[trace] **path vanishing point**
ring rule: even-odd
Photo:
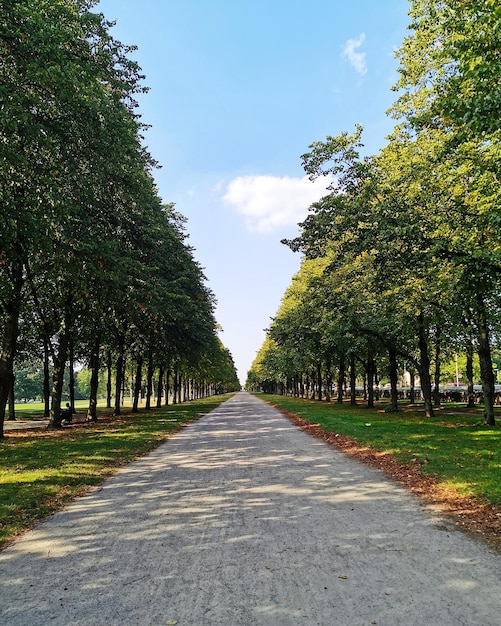
[[[383,626],[493,626],[501,624],[501,557],[487,546],[454,529],[454,525],[373,468],[367,467],[302,431],[261,400],[242,392],[171,438],[152,453],[125,467],[99,487],[36,527],[0,553],[0,625],[5,626],[168,626],[251,626],[258,625]]]

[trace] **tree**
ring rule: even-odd
[[[0,274],[0,437],[3,433],[6,398],[12,386],[13,366],[24,308],[30,311],[39,339],[52,364],[51,426],[59,427],[62,383],[68,355],[74,348],[81,359],[88,359],[92,372],[89,414],[95,420],[101,346],[116,351],[116,409],[119,413],[126,348],[134,345],[139,358],[144,358],[143,349],[153,360],[154,348],[165,356],[168,350],[192,364],[202,355],[204,343],[214,335],[213,297],[179,227],[181,218],[159,200],[151,173],[156,164],[143,144],[143,127],[136,112],[135,94],[144,90],[139,67],[127,57],[132,49],[111,38],[105,16],[91,12],[94,0],[4,1],[0,15],[0,95],[2,99],[2,120],[0,124],[1,253]]]
[[[494,380],[492,371],[491,334],[499,311],[493,304],[497,298],[500,263],[498,234],[500,195],[498,180],[501,151],[499,142],[500,122],[495,110],[501,99],[499,84],[499,28],[501,12],[496,3],[481,3],[474,0],[441,2],[432,0],[414,0],[411,9],[413,33],[405,41],[399,53],[401,78],[395,87],[402,91],[393,108],[393,114],[401,120],[400,128],[408,128],[410,142],[417,144],[430,137],[435,138],[436,151],[427,160],[428,168],[443,175],[442,189],[447,190],[434,212],[441,231],[441,245],[435,242],[436,252],[449,261],[454,271],[463,277],[460,299],[465,305],[465,316],[476,331],[485,405],[485,416],[488,424],[494,424]],[[484,95],[482,87],[490,80],[494,81]]]
[[[397,408],[396,383],[399,358],[419,372],[426,414],[433,416],[431,367],[433,362],[437,385],[440,378],[441,360],[461,348],[468,354],[468,377],[472,385],[471,348],[475,343],[479,357],[487,424],[494,424],[494,383],[491,346],[499,330],[500,310],[499,304],[501,259],[499,166],[500,162],[499,82],[501,10],[496,2],[471,0],[415,0],[411,1],[411,31],[399,52],[401,78],[395,88],[399,93],[391,112],[399,121],[388,143],[377,156],[361,158],[361,126],[356,126],[354,134],[343,133],[313,143],[301,160],[309,177],[329,176],[332,181],[327,195],[313,204],[297,238],[283,242],[309,259],[325,259],[324,273],[317,281],[327,293],[317,300],[302,298],[298,327],[291,313],[274,329],[277,348],[289,346],[288,359],[293,360],[291,338],[304,319],[311,332],[319,332],[318,317],[323,310],[323,325],[314,352],[320,354],[322,344],[340,349],[343,333],[367,340],[367,359],[358,356],[370,378],[373,374],[374,350],[385,350],[392,388],[392,405]]]

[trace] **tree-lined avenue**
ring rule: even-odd
[[[501,610],[497,589],[501,569],[498,557],[483,544],[472,541],[375,470],[362,465],[303,433],[271,406],[242,391],[152,453],[135,462],[1,553],[0,619],[7,626],[42,624],[177,624],[185,626],[216,625],[354,624],[423,625],[496,624]]]

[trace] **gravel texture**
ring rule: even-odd
[[[302,431],[273,408],[243,391],[197,422],[190,425],[152,453],[124,468],[98,488],[41,524],[0,553],[0,622],[3,626],[82,625],[276,626],[293,624],[331,626],[383,625],[501,625],[501,559],[486,546],[455,530],[454,525],[373,468],[364,465]]]

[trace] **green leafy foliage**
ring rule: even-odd
[[[363,378],[369,377],[368,365],[375,356],[391,380],[396,409],[396,366],[418,372],[428,417],[432,415],[432,375],[439,382],[441,362],[448,362],[455,353],[469,354],[477,349],[487,423],[494,425],[494,386],[492,348],[500,331],[501,243],[499,232],[500,176],[499,67],[499,40],[501,12],[496,3],[467,0],[412,0],[410,32],[398,52],[400,78],[394,89],[399,93],[390,113],[399,121],[387,144],[378,155],[362,158],[362,130],[359,125],[351,135],[346,132],[313,143],[301,160],[309,177],[334,176],[328,195],[310,207],[310,214],[301,225],[299,237],[283,242],[306,257],[302,270],[307,286],[294,304],[294,312],[281,307],[269,332],[275,343],[273,361],[281,350],[288,360],[274,375],[292,394],[299,391],[288,380],[310,378],[313,367],[328,373],[335,353],[341,378],[345,361],[353,357],[363,365]],[[307,260],[321,259],[325,268],[320,276],[308,276]],[[258,364],[263,371],[271,369],[264,363]],[[330,376],[326,374],[324,386],[328,388]],[[302,324],[311,334],[299,331]]]
[[[118,354],[122,368],[115,378],[120,391],[126,345],[135,359],[155,360],[150,370],[175,359],[193,368],[217,348],[213,297],[190,247],[186,243],[182,217],[158,197],[151,172],[157,165],[144,145],[144,127],[137,112],[136,94],[146,92],[140,68],[128,55],[134,50],[111,37],[110,24],[103,15],[92,11],[97,2],[74,0],[4,2],[0,14],[0,158],[1,219],[0,240],[0,437],[6,399],[11,385],[18,344],[33,357],[46,345],[52,367],[52,397],[51,424],[59,426],[65,367],[71,352],[98,372],[102,347]],[[95,396],[97,385],[91,384],[91,395]]]

